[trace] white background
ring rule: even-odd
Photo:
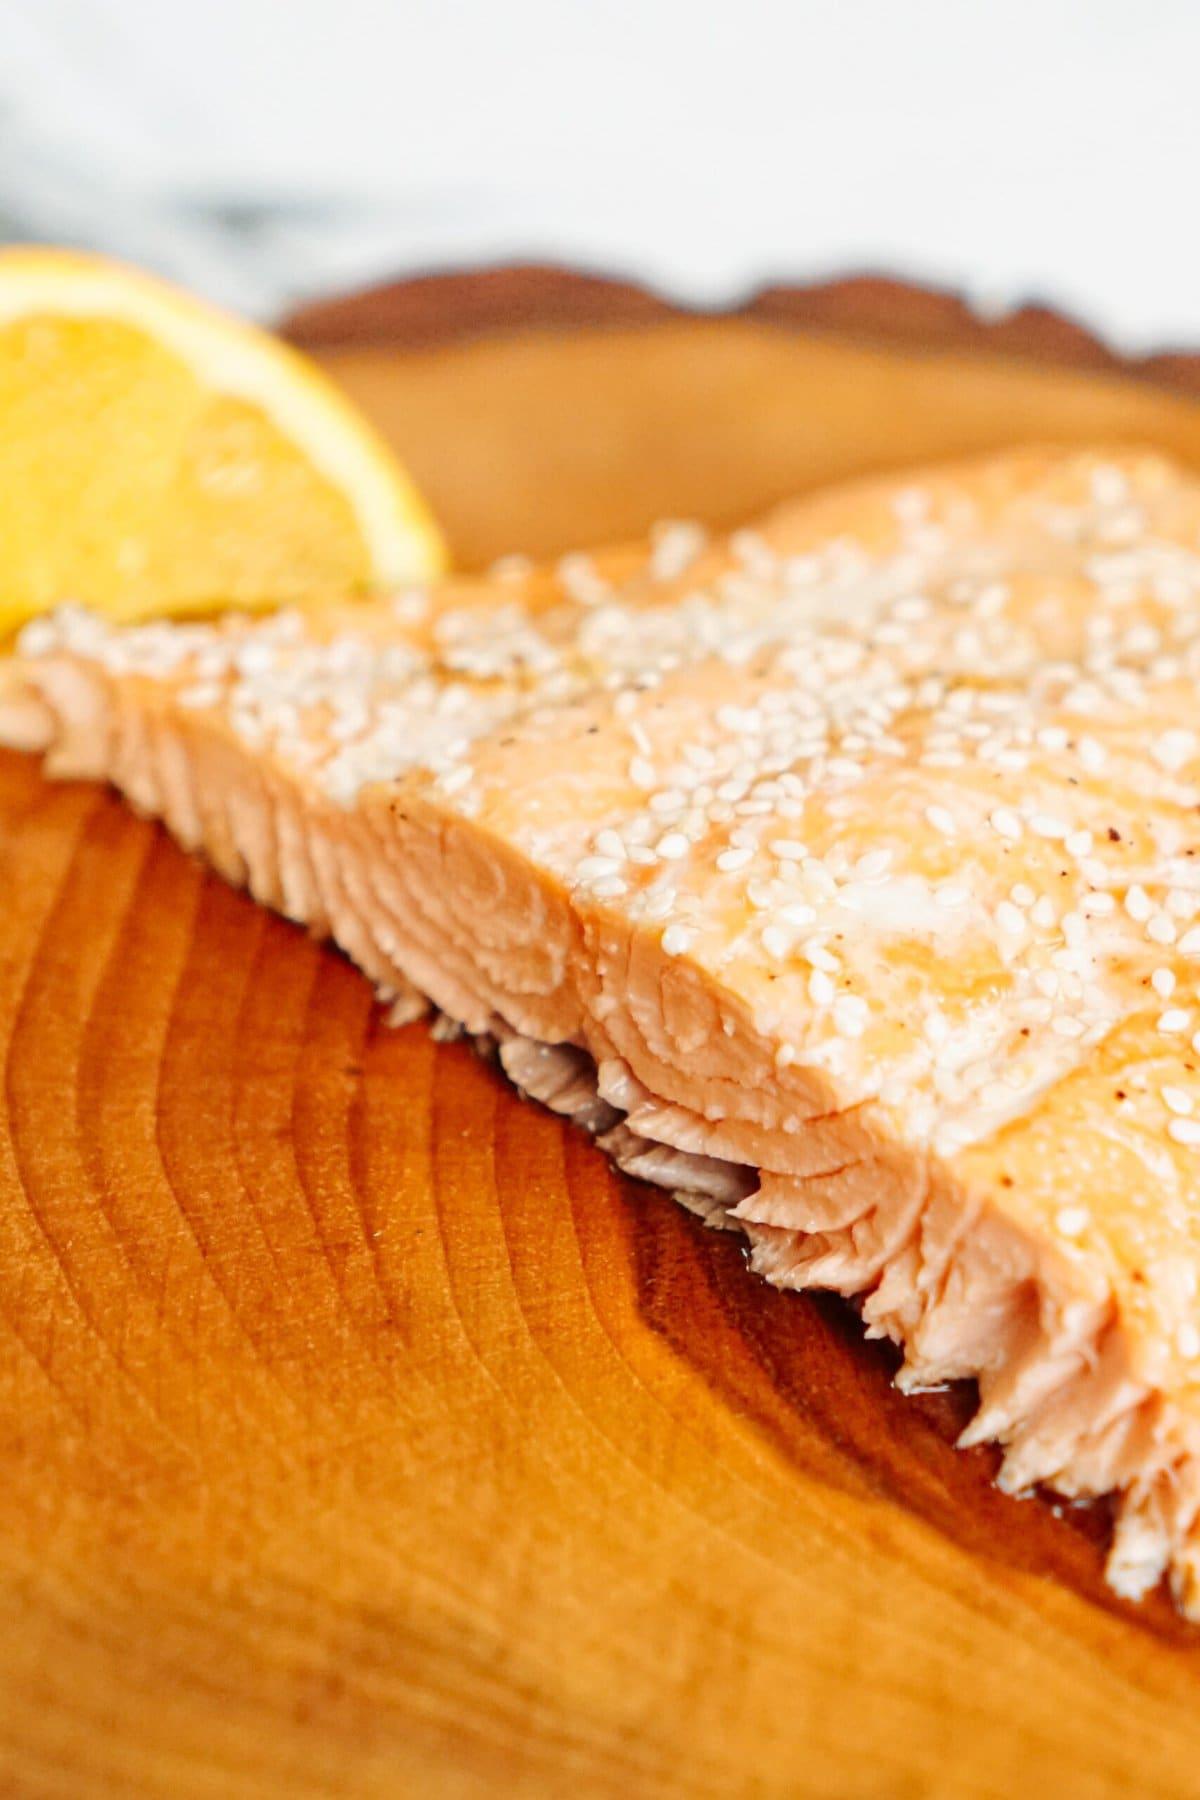
[[[1071,308],[1125,346],[1200,345],[1200,257],[1195,211],[1200,152],[1200,0],[720,0],[0,0],[0,233],[100,246],[151,264],[267,318],[293,299],[373,277],[510,256],[555,257],[646,278],[695,300],[724,300],[763,280],[879,267],[953,284],[992,308],[1032,295]]]

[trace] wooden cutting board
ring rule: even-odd
[[[990,1453],[952,1450],[969,1395],[898,1398],[889,1359],[840,1303],[776,1294],[747,1275],[736,1246],[613,1172],[581,1137],[517,1098],[463,1047],[383,1028],[365,984],[344,961],[227,890],[101,791],[48,785],[12,755],[0,760],[0,1789],[17,1796],[971,1796],[1200,1794],[1200,1641],[1157,1596],[1139,1610],[1116,1603],[1100,1581],[1103,1514],[999,1497]],[[1145,438],[1200,464],[1200,384],[1185,358],[1132,370],[1047,313],[983,328],[952,300],[875,283],[765,296],[739,316],[688,319],[635,290],[533,269],[415,284],[301,316],[293,327],[397,443],[431,497],[464,564],[626,534],[665,514],[728,520],[829,476],[1022,439]]]

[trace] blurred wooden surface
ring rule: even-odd
[[[683,317],[640,289],[533,268],[434,278],[302,313],[294,328],[400,447],[447,528],[460,563],[480,566],[505,545],[538,554],[640,532],[657,518],[689,515],[732,526],[763,506],[822,481],[919,460],[1031,441],[1150,440],[1200,464],[1200,359],[1160,358],[1131,373],[1076,325],[1038,309],[985,326],[951,298],[892,283],[858,281],[815,290],[768,290],[735,317]],[[573,312],[587,328],[570,330]]]
[[[585,1141],[516,1097],[465,1050],[381,1027],[366,986],[344,962],[224,888],[100,791],[51,787],[11,755],[0,766],[0,1793],[23,1796],[968,1796],[1200,1794],[1200,1643],[1159,1596],[1139,1610],[1117,1604],[1099,1580],[1103,1517],[997,1496],[988,1455],[951,1449],[968,1396],[897,1397],[886,1352],[863,1344],[848,1308],[775,1294],[745,1274],[736,1246],[610,1172]],[[1200,462],[1200,408],[1180,392],[1114,373],[1101,351],[1055,368],[1012,356],[1013,344],[900,331],[885,345],[851,307],[857,338],[753,315],[725,322],[608,314],[590,290],[574,335],[568,293],[476,292],[457,343],[450,284],[417,333],[310,317],[298,327],[410,458],[466,561],[625,533],[664,513],[730,518],[830,474],[1018,438],[1143,437]]]

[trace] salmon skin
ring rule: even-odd
[[[868,1330],[901,1346],[905,1387],[974,1378],[981,1401],[964,1441],[1000,1443],[1004,1487],[1117,1497],[1108,1579],[1135,1597],[1167,1575],[1180,1607],[1200,1617],[1200,719],[1200,486],[1164,460],[1142,453],[1030,451],[829,491],[714,543],[694,526],[665,527],[646,545],[379,599],[263,618],[118,627],[71,608],[26,627],[0,690],[0,737],[42,755],[51,776],[104,778],[263,903],[336,940],[404,1018],[426,1006],[491,1043],[517,1084],[590,1128],[617,1160],[748,1239],[753,1266],[774,1284],[858,1295]]]

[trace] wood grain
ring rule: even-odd
[[[17,1795],[660,1796],[1190,1795],[1200,1792],[1200,1643],[1159,1596],[1139,1610],[1116,1603],[1099,1579],[1103,1513],[1006,1500],[990,1487],[991,1457],[952,1450],[966,1395],[902,1400],[848,1307],[773,1293],[747,1275],[735,1245],[611,1172],[586,1141],[517,1097],[465,1048],[383,1028],[364,983],[342,960],[229,891],[100,791],[46,785],[21,758],[0,757],[0,1546],[0,1791]],[[323,355],[416,461],[469,560],[523,541],[541,549],[637,527],[653,512],[742,510],[834,471],[1012,437],[1144,436],[1200,462],[1200,411],[1181,394],[1106,370],[1005,360],[993,346],[905,349],[761,320],[597,319],[573,335],[511,298],[503,332],[478,294],[458,341],[324,341]]]

